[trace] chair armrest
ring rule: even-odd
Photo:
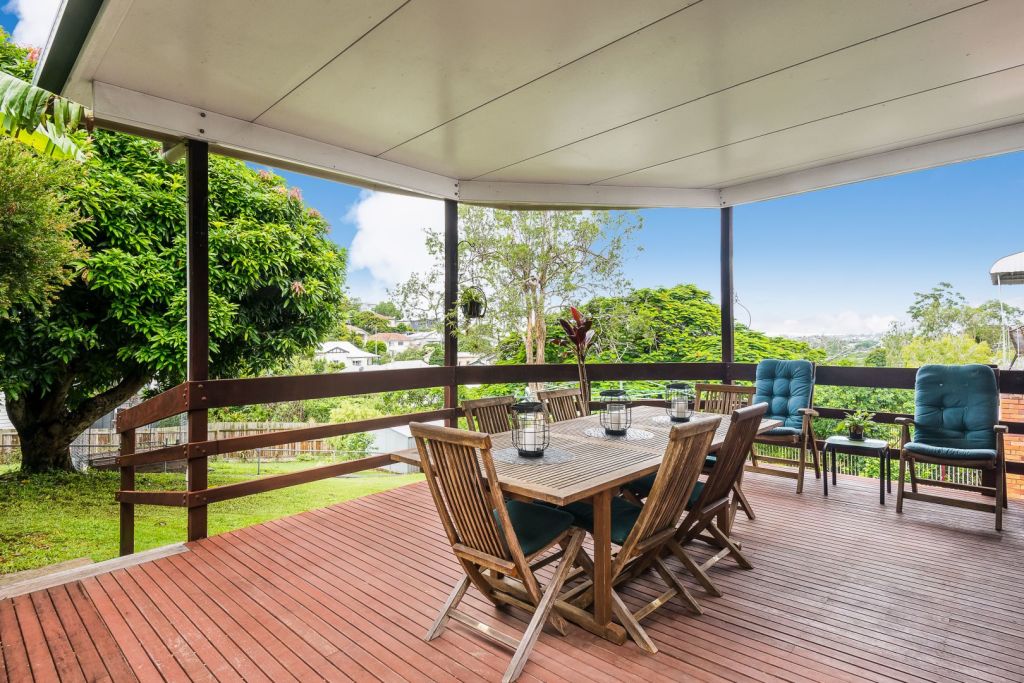
[[[999,424],[994,425],[993,429],[997,434],[1004,435],[1008,433],[1008,426]]]
[[[911,441],[910,434],[910,428],[914,423],[913,419],[908,417],[897,417],[894,422],[901,426],[900,443],[901,450],[905,444]]]
[[[913,419],[908,417],[895,417],[895,423],[899,425],[908,426],[913,425]]]
[[[812,408],[799,408],[799,413],[806,416],[815,417],[820,417],[820,413]]]

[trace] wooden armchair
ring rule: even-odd
[[[503,396],[463,401],[462,406],[467,422],[468,430],[473,431],[494,434],[510,431],[513,427],[510,419],[511,407],[515,401],[514,396]]]
[[[589,411],[583,400],[582,391],[578,388],[563,389],[540,391],[536,394],[543,405],[546,416],[549,423],[567,420],[587,415]]]
[[[995,373],[988,365],[972,364],[968,365],[925,365],[918,370],[915,383],[915,418],[896,418],[902,428],[897,505],[897,513],[902,513],[905,498],[995,513],[995,530],[1001,531],[1003,509],[1007,507],[1004,438],[1008,428],[998,424],[999,392]],[[978,486],[917,477],[917,462],[990,471],[995,470],[995,486]],[[918,488],[921,483],[938,487],[966,490],[995,496],[994,504],[972,500],[921,493]],[[905,492],[905,474],[909,466],[911,492]],[[911,425],[915,428],[912,440],[910,429]]]
[[[508,682],[518,678],[545,623],[549,623],[563,636],[567,630],[565,620],[552,610],[563,584],[577,560],[585,535],[581,529],[573,528],[573,517],[564,511],[531,503],[504,500],[498,487],[487,483],[497,481],[492,457],[490,435],[419,423],[410,423],[410,430],[415,439],[422,466],[445,532],[466,575],[456,585],[424,639],[429,641],[440,635],[449,620],[454,619],[491,641],[515,651],[502,680]],[[471,583],[495,606],[513,605],[533,613],[522,639],[517,640],[479,621],[458,608]],[[534,571],[560,558],[546,589],[542,589]],[[557,553],[541,558],[556,545],[561,547]]]
[[[612,498],[611,539],[619,548],[613,561],[610,579],[612,586],[622,584],[637,575],[635,569],[654,568],[669,589],[633,613],[612,588],[612,606],[615,615],[639,647],[651,653],[657,652],[657,648],[639,622],[678,595],[696,612],[702,614],[700,605],[662,558],[674,539],[679,521],[698,481],[704,461],[721,418],[708,418],[674,426],[670,433],[668,445],[654,484],[645,504],[641,507],[621,498]],[[593,531],[593,508],[587,501],[569,505],[564,509],[572,513],[578,526]],[[592,600],[592,580],[576,586],[563,595],[563,599],[575,600],[575,606],[584,607]],[[580,552],[580,559],[586,571],[592,574],[594,565],[585,550]]]
[[[751,386],[745,386],[707,383],[696,383],[695,388],[695,399],[694,408],[695,412],[713,413],[727,415],[740,408],[750,405],[755,394],[755,388]]]
[[[752,464],[746,469],[760,473],[796,479],[798,494],[803,492],[806,465],[813,464],[816,479],[821,477],[820,457],[813,428],[813,419],[819,415],[813,408],[813,399],[815,364],[805,360],[764,360],[757,364],[754,403],[768,403],[767,418],[781,421],[783,425],[758,436],[754,444],[760,444],[791,447],[798,450],[797,470],[761,466],[759,461],[780,464],[792,465],[794,460],[782,457],[759,455],[754,445],[751,450]],[[812,461],[808,461],[808,452],[813,457]]]

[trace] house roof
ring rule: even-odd
[[[329,341],[321,343],[318,351],[320,354],[333,353],[342,353],[355,358],[377,358],[378,355],[357,347],[351,343],[352,342],[337,340],[339,341]]]
[[[993,284],[1013,285],[1024,284],[1024,252],[1019,252],[1002,258],[995,262],[990,270],[990,274]]]
[[[388,332],[378,333],[367,336],[367,341],[379,341],[383,342],[396,341],[410,341],[412,338],[408,335],[400,333]]]
[[[253,4],[249,1],[68,0],[37,75],[38,82],[93,107],[98,123],[170,140],[192,138],[210,141],[212,151],[370,187],[474,203],[513,207],[725,206],[1024,149],[1024,4],[1016,0],[859,0],[855,2],[812,0],[648,0],[640,4],[608,0],[523,0],[519,2],[368,0]],[[266,36],[273,35],[278,49],[267,50]]]

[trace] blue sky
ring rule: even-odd
[[[735,284],[742,308],[737,309],[737,319],[769,332],[794,334],[870,332],[883,331],[891,320],[903,318],[914,293],[948,280],[974,303],[996,296],[987,271],[997,258],[1024,249],[1024,152],[830,189],[735,208]],[[319,209],[332,225],[331,239],[350,249],[349,287],[354,295],[370,302],[384,297],[387,288],[428,263],[420,237],[423,227],[440,227],[440,203],[372,193],[313,177],[280,171],[290,185],[301,187],[306,203]],[[644,249],[626,263],[626,272],[635,286],[654,287],[689,282],[718,293],[718,210],[657,209],[641,211],[645,225],[637,240]],[[56,0],[0,0],[0,25],[13,32],[20,16],[27,18],[25,35],[41,35],[47,6],[57,6]],[[1005,289],[1006,299],[1024,307],[1024,286]]]

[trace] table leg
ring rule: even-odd
[[[611,490],[606,490],[592,496],[593,514],[594,568],[594,619],[600,627],[609,623],[612,617],[611,580]]]
[[[885,474],[884,470],[886,461],[884,450],[879,454],[880,460],[879,487],[880,497],[880,504],[885,505]]]
[[[891,453],[887,446],[885,450],[886,485],[887,492],[891,494],[892,490],[891,485],[892,481],[891,460]]]
[[[824,495],[826,498],[829,494],[828,483],[829,456],[832,451],[831,446],[826,444],[826,445],[823,451],[823,456],[824,460],[823,465],[825,469],[825,475],[823,478]],[[834,459],[834,452],[832,456]]]
[[[837,449],[834,447],[832,450],[832,482],[833,486],[837,486]]]

